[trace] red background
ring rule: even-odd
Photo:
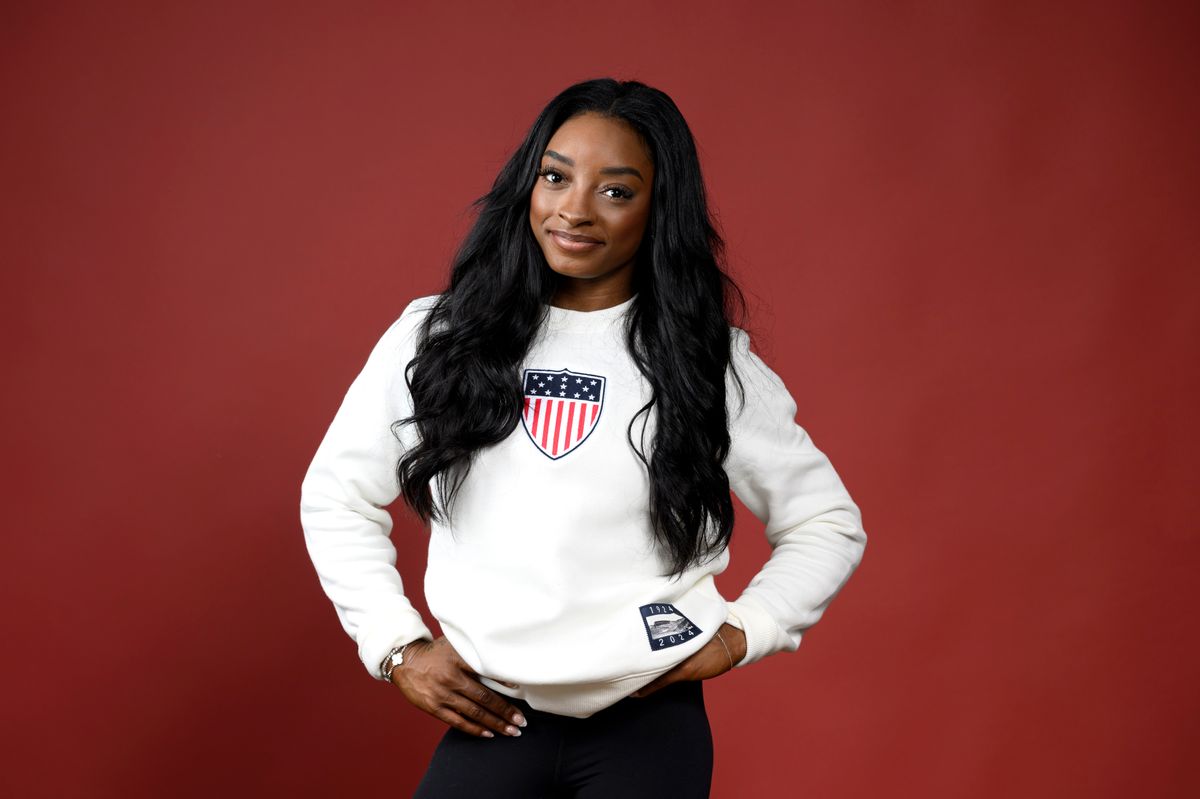
[[[468,212],[541,107],[569,82],[604,75],[641,79],[670,93],[692,125],[736,275],[753,299],[760,350],[797,395],[800,421],[832,459],[863,510],[870,541],[862,567],[797,653],[775,656],[705,685],[717,748],[714,796],[915,797],[1185,796],[1200,785],[1186,758],[1198,745],[1196,402],[1200,335],[1196,6],[1192,4],[995,2],[783,4],[612,3],[571,9],[525,4],[8,3],[1,14],[4,427],[4,796],[408,796],[444,727],[365,674],[310,569],[298,521],[299,480],[343,393],[378,336],[412,297],[438,292]],[[768,555],[760,525],[743,509],[722,591],[733,598]],[[419,607],[426,533],[398,512],[401,571]]]

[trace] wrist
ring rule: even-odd
[[[391,682],[394,670],[402,666],[416,649],[414,645],[427,640],[418,638],[394,647],[382,661],[379,668],[380,673],[385,681]]]
[[[724,638],[732,653],[734,667],[745,658],[748,650],[748,643],[743,629],[727,622],[721,628]]]

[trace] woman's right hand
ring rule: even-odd
[[[481,737],[495,737],[492,731],[511,736],[521,735],[518,726],[525,726],[526,721],[519,711],[502,696],[477,680],[478,675],[461,657],[445,637],[441,637],[431,642],[418,639],[407,647],[403,663],[392,670],[391,679],[411,704],[459,730]],[[496,680],[512,687],[517,687],[508,681]]]

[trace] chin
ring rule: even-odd
[[[586,255],[579,257],[573,257],[556,252],[549,254],[543,251],[543,255],[547,263],[553,271],[568,274],[576,277],[581,270],[596,270],[596,264]]]
[[[602,271],[593,270],[577,265],[558,265],[551,263],[550,270],[563,277],[583,279],[593,278],[598,274],[602,274]]]

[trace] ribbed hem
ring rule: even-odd
[[[380,664],[393,648],[420,638],[434,640],[435,637],[422,620],[419,613],[414,610],[412,614],[392,620],[390,624],[377,626],[368,631],[361,631],[358,640],[358,651],[360,659],[372,677],[381,681],[385,679],[380,671]]]
[[[620,304],[593,311],[581,311],[566,309],[543,303],[545,324],[550,329],[557,331],[595,331],[607,329],[624,320],[627,313],[635,303],[638,295],[636,293]]]
[[[758,602],[748,595],[744,594],[735,601],[728,603],[729,623],[742,629],[746,637],[747,647],[746,655],[734,667],[739,669],[785,648],[784,637],[776,621]]]
[[[542,685],[515,689],[484,676],[480,676],[480,682],[503,695],[524,700],[537,710],[551,713],[579,718],[585,718],[623,699],[677,664],[652,673],[636,675],[612,681],[583,684],[557,685]]]

